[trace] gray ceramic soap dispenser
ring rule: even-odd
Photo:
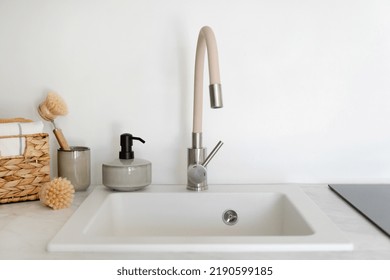
[[[103,185],[111,189],[119,191],[132,191],[139,190],[151,184],[151,162],[146,160],[140,159],[134,157],[134,151],[132,150],[133,140],[136,140],[145,143],[143,139],[134,136],[128,133],[125,133],[120,136],[121,151],[119,153],[119,158],[109,163],[103,164],[102,167]]]

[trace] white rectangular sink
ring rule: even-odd
[[[336,227],[305,194],[300,188],[294,185],[219,185],[209,186],[209,190],[202,192],[187,191],[185,185],[152,185],[142,191],[134,192],[113,192],[101,186],[96,187],[89,196],[48,245],[48,251],[97,252],[167,251],[174,252],[214,252],[301,251],[351,250],[353,246]]]

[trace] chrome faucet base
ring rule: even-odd
[[[199,171],[201,170],[200,168],[194,169],[194,167],[200,167],[201,165],[204,161],[206,157],[206,149],[204,148],[188,148],[187,165],[188,170],[187,171],[187,189],[190,190],[197,191],[206,190],[207,188],[207,174],[201,174]],[[200,177],[205,177],[205,179],[200,179]],[[205,173],[206,171],[207,170],[203,170],[201,171]],[[192,174],[192,176],[189,175]]]
[[[187,160],[188,158],[187,167],[194,164],[201,164],[205,161],[206,157],[206,148],[188,148],[188,155]]]
[[[201,191],[207,190],[208,189],[208,185],[202,186],[191,186],[187,185],[187,190],[200,192]]]
[[[194,148],[200,146],[197,144],[201,143],[202,138],[200,133],[193,133],[193,140],[197,140],[193,144],[193,148],[188,149],[188,153],[187,174],[187,190],[197,191],[208,190],[207,177],[207,166],[208,164],[224,143],[220,140],[218,143],[206,158],[206,148]]]

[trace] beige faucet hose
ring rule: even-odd
[[[200,31],[198,39],[197,46],[195,64],[194,91],[194,100],[193,123],[193,133],[201,133],[202,131],[203,98],[203,82],[204,64],[206,48],[207,48],[210,84],[220,84],[220,75],[219,66],[217,45],[214,33],[210,27],[204,26]]]

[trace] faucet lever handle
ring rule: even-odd
[[[217,144],[202,164],[202,166],[206,167],[211,160],[222,146],[223,144],[222,140],[221,142],[220,140]]]

